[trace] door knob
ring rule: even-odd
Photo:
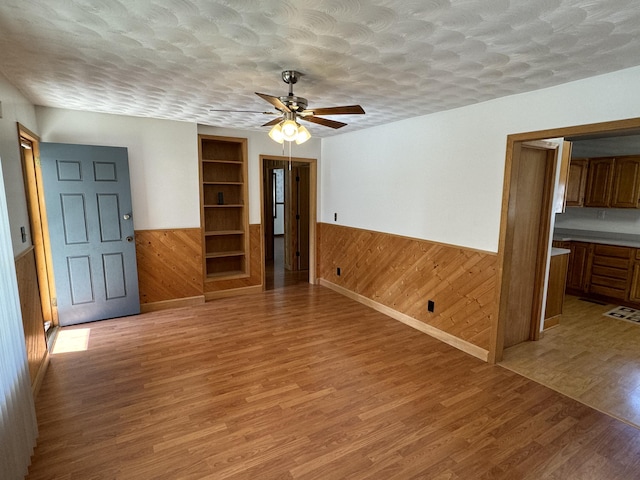
[[[133,236],[127,236],[126,239],[127,242],[132,242],[133,240]]]
[[[124,220],[128,220],[131,219],[131,214],[124,214],[123,217]]]

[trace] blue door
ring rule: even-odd
[[[133,220],[127,152],[127,148],[46,143],[40,143],[40,157],[44,188],[46,211],[51,247],[59,322],[64,326],[140,313]]]

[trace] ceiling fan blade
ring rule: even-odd
[[[354,114],[365,114],[365,112],[360,105],[352,105],[350,106],[343,106],[322,108],[318,108],[308,109],[307,111],[311,112],[314,115],[331,115]]]
[[[242,110],[238,110],[216,109],[209,109],[209,112],[233,113],[252,113],[268,115],[274,115],[278,114],[277,112],[265,111]]]
[[[272,126],[277,124],[281,122],[282,120],[282,118],[278,117],[262,125],[263,127],[266,126]]]
[[[283,111],[284,112],[291,113],[291,111],[285,104],[281,102],[279,98],[274,96],[255,92],[255,94],[262,98],[266,101],[270,103],[279,110]]]
[[[336,129],[343,127],[347,125],[346,123],[336,121],[318,117],[312,116],[301,116],[297,118],[307,121],[321,125]]]

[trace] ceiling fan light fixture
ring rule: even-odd
[[[294,120],[289,119],[282,122],[281,126],[281,130],[284,140],[292,142],[291,141],[295,140],[298,134],[299,130],[299,124]]]
[[[303,125],[299,125],[298,128],[298,134],[296,135],[295,142],[299,145],[307,141],[311,136],[310,132]]]
[[[268,135],[271,139],[280,144],[284,143],[284,136],[282,130],[281,124],[279,123],[272,127]]]

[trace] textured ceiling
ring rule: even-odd
[[[279,72],[292,68],[306,74],[295,86],[295,94],[309,99],[309,108],[361,104],[367,113],[363,116],[349,115],[331,118],[349,123],[344,132],[555,85],[640,64],[640,8],[635,0],[181,0],[1,0],[0,5],[0,71],[36,105],[188,121],[210,125],[255,128],[271,118],[257,114],[213,113],[209,109],[272,110],[271,106],[252,93],[259,92],[280,96],[288,92]],[[334,133],[332,129],[310,124],[311,134],[324,136]]]

